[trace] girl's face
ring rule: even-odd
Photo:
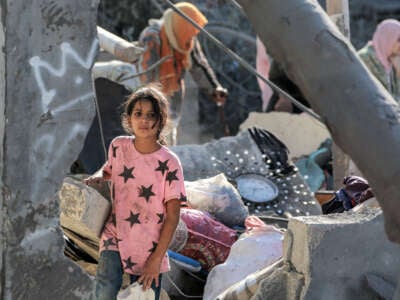
[[[130,124],[136,139],[139,138],[153,139],[156,141],[158,137],[158,133],[160,125],[158,118],[155,113],[153,107],[152,103],[148,100],[140,100],[135,103],[134,107],[130,116]]]

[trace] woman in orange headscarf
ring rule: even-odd
[[[183,79],[186,71],[190,70],[195,65],[203,70],[202,82],[201,86],[208,86],[208,93],[213,95],[213,100],[220,104],[224,104],[227,91],[221,86],[206,59],[196,38],[200,30],[172,9],[167,9],[164,13],[162,18],[158,20],[150,19],[149,26],[144,29],[140,36],[139,41],[145,50],[139,62],[139,72],[143,72],[160,59],[166,57],[170,57],[153,70],[145,73],[141,77],[142,83],[158,81],[162,84],[163,92],[169,97],[170,103],[170,118],[172,122],[172,144],[176,144],[176,129],[179,123],[181,111],[182,101],[184,94],[184,84]],[[207,24],[207,19],[193,4],[186,2],[175,3],[175,7],[185,14],[202,28]]]

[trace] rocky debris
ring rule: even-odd
[[[394,284],[400,275],[400,249],[388,241],[384,233],[383,218],[380,207],[373,207],[366,201],[347,212],[341,214],[321,215],[319,203],[310,206],[303,202],[316,201],[310,193],[300,194],[293,178],[294,170],[285,175],[284,168],[277,169],[278,158],[286,157],[277,155],[273,164],[261,151],[249,132],[243,132],[236,137],[225,138],[202,145],[175,146],[173,150],[181,159],[185,174],[189,178],[201,177],[223,171],[225,176],[232,182],[243,173],[249,171],[262,174],[276,183],[279,191],[276,202],[268,203],[271,207],[268,211],[265,202],[263,211],[247,205],[251,214],[257,214],[266,220],[270,217],[278,215],[277,208],[298,214],[294,217],[283,214],[279,216],[288,221],[287,230],[284,235],[283,256],[275,255],[272,260],[268,260],[268,254],[274,247],[274,243],[260,243],[260,236],[237,241],[233,246],[229,257],[226,263],[216,266],[208,275],[204,293],[210,299],[328,299],[376,299],[377,295],[385,298],[394,294]],[[204,283],[172,263],[172,269],[163,282],[163,286],[173,299],[179,299],[183,294],[193,296],[203,294]],[[65,234],[76,242],[77,246],[87,252],[97,250],[80,236],[65,230]],[[262,263],[258,260],[253,264],[248,263],[246,267],[253,267],[247,272],[243,271],[246,254],[253,253],[249,250],[260,250],[260,255],[252,254],[253,259],[265,259]],[[70,188],[74,195],[81,197],[90,194],[78,193]],[[64,184],[71,185],[72,179],[65,179]],[[91,189],[78,183],[76,188]],[[306,216],[305,208],[313,211]],[[225,276],[228,268],[231,276]],[[241,170],[235,170],[235,166],[240,166]],[[234,280],[220,284],[230,278]],[[282,240],[275,240],[282,246]],[[304,180],[298,175],[298,181]],[[245,247],[240,248],[240,241]],[[107,195],[107,191],[103,190],[103,194]],[[281,160],[281,166],[286,165]],[[99,195],[91,194],[94,198]]]
[[[387,282],[397,282],[400,275],[400,250],[398,246],[388,241],[384,231],[382,210],[378,209],[364,209],[362,213],[346,212],[339,214],[319,216],[301,217],[290,219],[284,242],[284,252],[283,261],[289,268],[278,270],[262,281],[256,294],[252,299],[339,299],[343,300],[376,299],[376,292],[366,286],[365,276],[372,273],[385,278]],[[277,278],[284,281],[283,285],[286,291],[271,289],[271,282],[276,282]],[[389,285],[380,284],[381,294],[393,294],[393,288]],[[298,291],[289,297],[287,291]],[[286,294],[286,298],[281,297]]]

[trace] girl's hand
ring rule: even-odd
[[[153,281],[154,279],[155,281],[155,286],[158,287],[160,283],[159,282],[159,278],[161,262],[162,262],[162,257],[160,258],[154,255],[154,254],[150,255],[146,262],[142,275],[139,277],[138,282],[143,285],[143,290],[146,290],[150,288]]]
[[[87,178],[83,180],[83,184],[84,183],[87,185],[93,185],[91,184],[99,185],[110,178],[110,174],[106,173],[104,169],[104,164],[100,169],[93,174]]]

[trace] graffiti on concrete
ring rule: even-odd
[[[56,94],[57,96],[56,88],[54,87],[47,88],[43,78],[43,71],[47,71],[50,75],[62,78],[65,76],[72,76],[67,72],[68,68],[68,62],[76,63],[87,70],[91,67],[97,53],[98,41],[96,38],[92,44],[91,48],[86,58],[82,58],[72,47],[69,43],[62,43],[60,47],[62,54],[60,67],[55,68],[50,64],[37,56],[32,57],[29,62],[33,69],[35,78],[41,92],[42,110],[43,113],[48,112]],[[51,113],[53,116],[58,113],[64,111],[82,101],[94,95],[93,91],[89,91],[73,99],[63,99],[62,104],[52,109]],[[83,84],[83,78],[77,73],[74,79],[75,88],[76,88]]]
[[[38,107],[41,115],[36,129],[31,158],[36,166],[34,171],[50,177],[46,180],[57,180],[54,171],[65,169],[69,156],[72,162],[74,158],[74,150],[78,145],[79,139],[83,140],[91,122],[90,106],[86,102],[93,99],[95,95],[91,85],[86,78],[90,71],[96,57],[98,48],[98,40],[94,39],[85,58],[79,54],[69,43],[65,42],[60,45],[61,57],[58,66],[50,63],[39,56],[32,57],[29,62],[33,70],[34,76],[41,95]],[[42,196],[48,183],[33,175],[33,178],[31,194],[34,199]]]

